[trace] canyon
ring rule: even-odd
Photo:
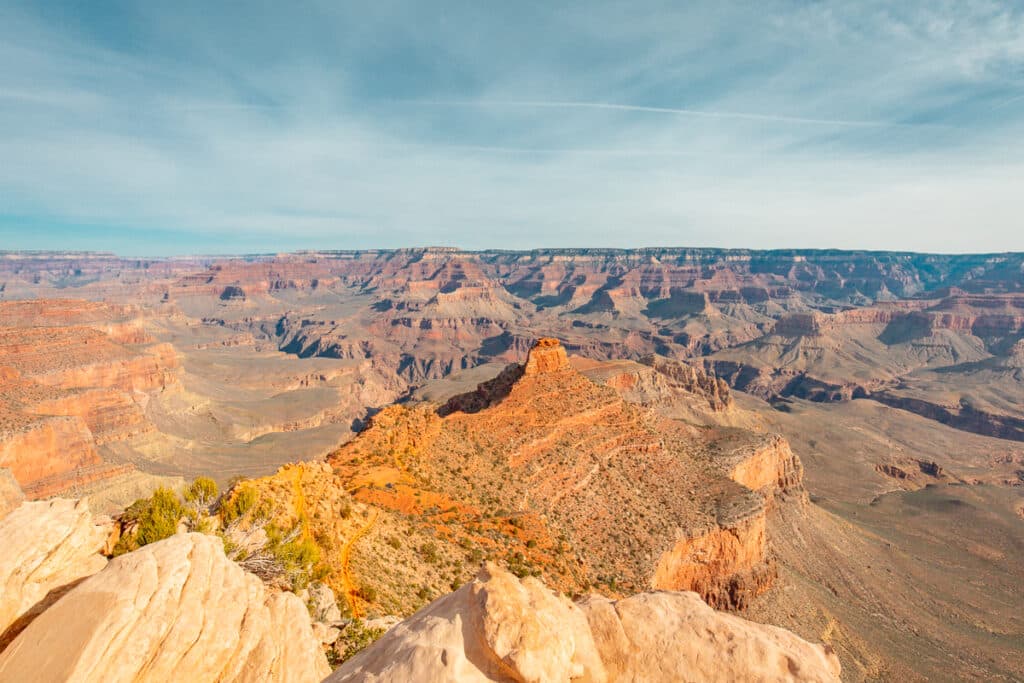
[[[619,603],[650,590],[692,590],[711,606],[786,629],[836,650],[846,680],[974,680],[1014,680],[1021,676],[1020,586],[1024,554],[1024,258],[1020,254],[946,255],[871,252],[680,249],[487,251],[423,249],[132,260],[99,253],[0,252],[0,460],[30,501],[84,496],[96,510],[114,515],[161,484],[179,490],[184,480],[208,475],[235,497],[247,486],[268,504],[280,529],[301,525],[319,545],[324,576],[345,614],[360,618],[406,617],[473,580],[483,560],[576,597],[595,591]]]
[[[18,552],[0,560],[0,629],[0,680],[65,680],[154,681],[171,679],[233,681],[468,681],[587,681],[692,679],[722,681],[750,678],[766,681],[838,682],[841,665],[829,647],[812,644],[783,629],[767,627],[710,609],[695,593],[643,593],[615,603],[596,595],[572,603],[532,578],[521,581],[496,565],[487,562],[470,582],[393,627],[388,634],[333,671],[320,646],[327,633],[340,631],[314,619],[336,619],[339,613],[322,586],[300,592],[315,595],[306,605],[298,593],[266,583],[228,558],[224,539],[208,533],[178,533],[109,559],[119,529],[109,517],[93,514],[84,500],[29,501],[0,512],[0,542]],[[12,480],[0,477],[6,501]]]

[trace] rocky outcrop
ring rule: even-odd
[[[569,369],[568,359],[565,351],[558,339],[550,338],[540,338],[530,351],[524,369],[524,374],[528,376],[542,373],[555,372]]]
[[[764,521],[771,499],[800,485],[802,467],[784,440],[734,428],[700,429],[623,398],[622,378],[657,379],[665,390],[711,409],[707,397],[675,387],[672,377],[632,361],[595,362],[574,358],[570,364],[561,345],[552,341],[535,345],[525,367],[514,364],[475,391],[454,398],[436,412],[430,405],[389,407],[373,417],[368,428],[327,458],[355,500],[395,510],[432,527],[438,538],[457,548],[474,548],[481,538],[502,539],[505,562],[517,571],[538,574],[560,590],[576,594],[598,586],[615,595],[652,588],[697,591],[716,607],[742,607],[770,586],[774,577]],[[694,373],[698,388],[705,375]],[[708,377],[707,387],[721,388]]]
[[[325,683],[420,681],[424,682],[531,681],[602,683],[608,681],[734,681],[741,680],[838,682],[840,669],[837,657],[821,645],[813,645],[782,629],[754,624],[737,617],[716,613],[692,593],[647,593],[616,602],[595,595],[575,604],[550,592],[540,582],[530,578],[520,581],[490,563],[467,585],[427,606],[335,671]]]
[[[715,612],[693,593],[661,592],[640,594],[615,602],[597,595],[584,600],[580,606],[585,613],[609,681],[785,681],[789,682],[804,681],[821,683],[840,680],[840,662],[829,646],[811,644],[785,629],[753,623],[732,615]]]
[[[0,649],[4,646],[43,610],[79,581],[101,570],[108,562],[102,553],[116,529],[110,518],[94,516],[85,501],[56,499],[43,502],[26,502],[0,520],[0,600]],[[0,680],[55,680],[28,676],[22,679],[6,678],[0,673]]]
[[[778,435],[770,435],[755,445],[738,449],[730,456],[729,478],[749,489],[761,492],[769,498],[773,498],[776,494],[789,492],[802,486],[803,476],[803,466],[799,458],[795,455],[786,439]]]
[[[705,398],[710,409],[716,412],[728,411],[734,404],[727,382],[705,371],[678,361],[654,355],[642,357],[639,362],[650,367],[660,374],[668,378],[674,387]]]
[[[709,529],[705,532],[686,535],[660,557],[653,573],[651,587],[655,589],[692,591],[697,593],[709,604],[718,608],[744,609],[750,601],[770,588],[775,579],[777,571],[768,553],[768,542],[764,509],[754,507],[748,514]]]
[[[487,565],[475,580],[433,603],[393,628],[380,640],[336,670],[325,683],[368,681],[457,681],[469,683],[481,681],[567,681],[571,679],[603,681],[606,677],[583,613],[565,598],[556,596],[535,579],[520,580],[492,565]]]
[[[257,577],[247,573],[225,557],[220,539],[202,534],[180,534],[112,560],[105,569],[79,584],[29,625],[0,655],[0,680],[20,681],[35,680],[131,681],[318,682],[330,671],[312,631],[306,606],[292,593],[269,594]]]

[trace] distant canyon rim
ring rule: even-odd
[[[354,613],[402,616],[474,576],[475,549],[562,592],[624,596],[656,588],[694,590],[713,606],[829,644],[843,664],[843,680],[1020,680],[1024,671],[1024,254],[948,255],[856,251],[687,249],[482,251],[424,248],[154,259],[76,252],[0,252],[0,468],[9,469],[29,500],[86,496],[94,509],[115,514],[156,487],[210,475],[223,487],[242,479],[292,513],[311,500],[357,516],[311,523],[316,533],[354,540],[326,550],[340,569],[324,579]]]

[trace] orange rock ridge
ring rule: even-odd
[[[577,590],[591,581],[624,581],[623,590],[654,588],[695,590],[713,605],[740,607],[770,586],[776,572],[769,558],[765,516],[773,498],[801,486],[802,467],[782,437],[739,438],[745,432],[733,430],[720,447],[705,439],[715,437],[620,399],[614,388],[597,385],[573,369],[559,341],[547,338],[535,343],[523,365],[513,365],[469,394],[454,398],[439,410],[395,406],[375,415],[367,429],[328,459],[358,500],[418,516],[430,509],[455,511],[438,533],[458,535],[461,516],[479,526],[489,505],[503,505],[521,517],[526,536],[517,531],[508,539],[528,561],[552,570],[547,579],[564,590]],[[558,536],[569,542],[580,559],[580,567],[567,574],[550,564],[552,540]],[[476,490],[495,491],[501,503],[487,503],[471,493]],[[704,449],[718,452],[707,467]],[[527,538],[536,539],[537,546],[516,545]]]

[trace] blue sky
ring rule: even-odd
[[[839,247],[951,252],[1024,250],[1024,3],[1018,1],[782,2],[311,2],[0,2],[0,249],[94,248],[135,255],[443,245],[483,248],[611,246]]]

